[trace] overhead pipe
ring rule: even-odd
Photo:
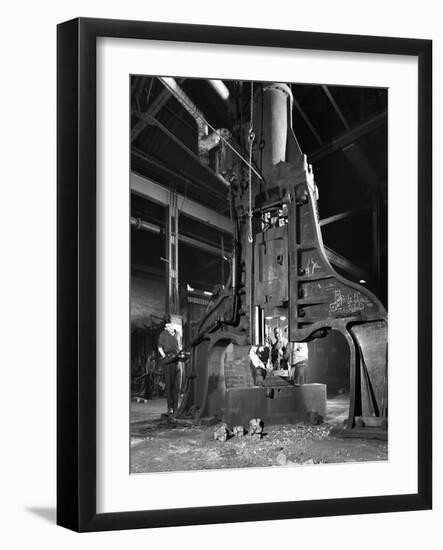
[[[195,238],[184,235],[179,234],[178,238],[182,243],[201,250],[213,255],[220,257],[222,256],[222,252],[221,248],[199,241]],[[161,234],[162,230],[160,226],[151,223],[136,217],[131,216],[130,221],[132,227],[136,230],[142,230],[156,234]]]
[[[209,136],[209,127],[218,138],[232,150],[234,154],[238,156],[248,167],[248,162],[232,145],[229,141],[231,135],[228,129],[223,128],[218,130],[211,126],[206,120],[202,112],[196,106],[183,90],[172,77],[158,77],[162,83],[174,96],[182,104],[185,109],[196,121],[198,132],[198,142],[199,156],[202,163],[208,164],[209,160],[208,148],[214,143],[214,135]],[[251,169],[260,180],[264,180],[261,174],[251,165]],[[225,182],[228,187],[229,182]],[[208,144],[205,143],[208,138]],[[225,136],[229,136],[227,139]]]
[[[132,216],[131,216],[130,220],[131,226],[135,228],[137,230],[142,230],[157,234],[161,234],[161,228],[158,226],[151,223],[145,221],[140,218],[136,218]]]
[[[178,138],[159,121],[155,117],[151,117],[151,123],[163,132],[175,143],[190,156],[199,162],[202,160]],[[200,146],[203,151],[209,151],[220,143],[221,138],[218,132],[214,132],[207,136],[204,140],[200,142]],[[229,184],[223,176],[215,171],[207,164],[203,163],[202,166],[213,176],[220,180],[225,186],[229,187]],[[223,135],[228,139],[230,136],[230,131],[221,128],[220,133],[225,132]]]
[[[200,161],[206,165],[209,163],[209,151],[218,145],[221,140],[221,134],[223,131],[223,137],[228,140],[230,136],[229,130],[225,129],[216,130],[209,135],[209,127],[203,114],[179,85],[173,77],[159,77],[159,79],[174,95],[180,102],[188,113],[193,117],[197,125],[198,135],[198,145]]]
[[[224,101],[228,101],[230,94],[229,90],[222,80],[216,79],[208,79],[208,82],[211,86]]]
[[[203,137],[208,135],[208,126],[204,116],[194,103],[179,85],[173,77],[159,77],[159,80],[165,85],[167,89],[171,90],[175,96],[180,102],[186,110],[194,119],[197,125],[199,142]]]

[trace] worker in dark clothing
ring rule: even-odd
[[[268,372],[272,370],[272,367],[270,359],[270,349],[268,345],[263,346],[259,346],[253,345],[250,350],[249,355],[253,369],[253,377],[255,385],[262,385],[265,378]]]
[[[171,318],[165,318],[163,331],[160,333],[158,341],[158,350],[161,357],[161,362],[163,366],[165,375],[166,391],[168,413],[171,417],[174,413],[175,407],[175,392],[174,390],[178,359],[177,355],[180,350],[179,338],[171,322]]]

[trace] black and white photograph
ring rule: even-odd
[[[318,83],[227,80],[132,74],[129,82],[130,106],[130,293],[130,470],[131,474],[217,469],[316,466],[328,464],[387,461],[388,457],[389,408],[388,329],[388,88],[341,86]]]

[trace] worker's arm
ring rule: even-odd
[[[249,357],[252,363],[255,368],[265,368],[265,366],[258,356],[256,352],[257,348],[258,347],[254,346],[250,348]]]
[[[166,353],[163,346],[164,346],[165,342],[165,334],[163,330],[159,336],[157,344],[159,353],[161,358],[163,359],[166,357]]]

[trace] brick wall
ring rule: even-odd
[[[227,389],[232,388],[246,388],[254,386],[250,365],[249,352],[250,346],[239,346],[231,344],[227,348],[224,361],[225,381]]]

